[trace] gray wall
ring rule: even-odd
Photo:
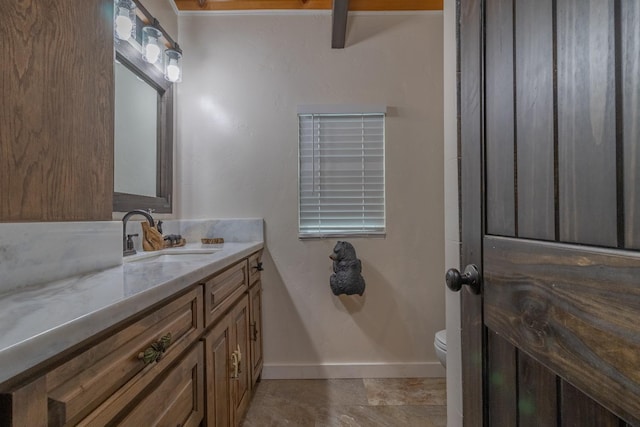
[[[433,349],[433,334],[445,326],[443,274],[444,266],[443,19],[442,12],[392,14],[351,14],[345,50],[330,50],[331,22],[330,14],[180,15],[179,36],[185,53],[183,82],[179,85],[176,212],[180,218],[234,217],[264,217],[266,226],[266,247],[264,281],[265,377],[444,376]],[[387,104],[390,108],[386,129],[387,239],[350,239],[362,260],[367,289],[364,297],[334,297],[328,285],[332,262],[327,258],[336,240],[299,241],[297,237],[297,106],[301,104]]]

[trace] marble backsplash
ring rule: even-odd
[[[122,221],[102,221],[98,222],[7,223],[0,223],[0,295],[21,287],[31,286],[105,269],[122,264]],[[180,234],[190,243],[199,243],[201,238],[223,237],[226,242],[252,242],[264,240],[264,228],[262,218],[256,219],[212,219],[190,220],[167,220],[163,222],[163,234]],[[129,221],[127,229],[128,234],[142,233],[135,221]],[[141,250],[140,237],[135,239],[136,250]]]
[[[201,238],[214,238],[221,237],[227,242],[241,242],[264,241],[264,233],[263,220],[260,218],[256,219],[250,218],[248,219],[214,219],[192,220],[168,220],[163,223],[163,230],[164,234],[180,234],[189,243],[199,243]]]
[[[61,222],[39,223],[0,223],[0,294],[22,287],[35,285],[108,268],[122,263],[122,223],[118,221],[104,221],[102,222]]]

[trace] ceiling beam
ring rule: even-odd
[[[345,43],[347,26],[347,21],[349,6],[349,0],[333,0],[332,19],[332,49],[342,49],[345,47]]]
[[[235,10],[324,10],[328,10],[332,9],[332,0],[173,0],[180,11],[198,11],[207,10],[212,11]],[[350,0],[349,11],[396,11],[443,10],[443,0]]]

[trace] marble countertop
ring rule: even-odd
[[[129,317],[149,307],[262,248],[263,241],[242,243],[228,243],[213,246],[220,249],[201,260],[190,260],[182,262],[127,262],[111,268],[31,287],[24,287],[0,295],[0,384],[62,352]],[[186,245],[185,250],[202,249],[200,244]]]

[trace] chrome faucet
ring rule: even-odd
[[[123,256],[134,255],[136,251],[133,246],[132,237],[139,235],[137,234],[133,234],[127,235],[126,231],[129,218],[135,215],[141,215],[145,217],[149,223],[151,227],[155,226],[155,222],[151,214],[153,211],[150,209],[147,211],[140,209],[136,209],[125,214],[122,219],[123,225]]]

